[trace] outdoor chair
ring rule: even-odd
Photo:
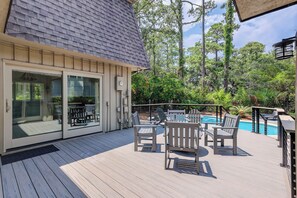
[[[176,122],[186,122],[188,121],[185,114],[168,114],[167,119],[167,121]]]
[[[199,174],[199,157],[198,153],[199,149],[199,128],[197,124],[198,123],[191,123],[171,122],[166,122],[165,125],[166,125],[165,146],[165,169],[168,169],[169,163],[168,165],[168,160],[171,160],[170,155],[170,153],[176,151],[180,151],[194,153],[195,155],[195,167],[198,174]]]
[[[95,104],[85,104],[86,115],[86,119],[89,120],[95,120],[96,118],[96,110],[95,112],[96,108]]]
[[[278,111],[274,110],[272,114],[261,114],[264,119],[269,120],[277,120],[278,118]]]
[[[201,121],[201,114],[199,113],[195,113],[191,112],[189,113],[187,118],[189,122],[200,123]]]
[[[157,125],[149,124],[141,124],[138,112],[136,112],[132,114],[132,119],[134,131],[134,151],[138,151],[138,147],[151,147],[151,149],[152,151],[156,151],[157,144],[156,137],[156,131]],[[143,140],[147,140],[152,141],[152,144],[150,145],[145,144],[141,144],[142,139]]]
[[[86,111],[85,107],[69,107],[68,118],[69,119],[68,121],[71,127],[74,126],[86,125],[87,124],[86,121]]]
[[[185,110],[168,110],[167,112],[168,116],[170,114],[184,114],[185,115],[186,114]]]
[[[208,140],[208,136],[212,137],[213,140],[214,154],[217,154],[217,145],[219,140],[221,142],[221,146],[224,147],[224,140],[227,139],[232,139],[233,141],[233,154],[237,156],[237,135],[240,118],[240,116],[235,116],[228,114],[227,113],[224,117],[222,124],[219,126],[215,126],[211,127],[214,129],[209,129],[208,126],[210,124],[217,124],[215,123],[205,123],[205,127],[204,131],[205,135],[205,146],[207,146],[209,141]]]

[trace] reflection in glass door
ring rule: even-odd
[[[51,75],[20,71],[12,71],[12,139],[16,139],[28,137],[60,131],[62,131],[62,86],[61,84],[62,80],[61,75]]]
[[[98,132],[99,130],[98,126],[100,126],[100,79],[96,78],[85,77],[79,76],[69,75],[67,77],[68,109],[67,107],[68,113],[68,128],[70,131],[75,129],[88,128],[93,127],[94,132]],[[80,133],[84,134],[88,133],[88,130],[85,130]]]

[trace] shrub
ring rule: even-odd
[[[229,109],[232,105],[232,97],[230,93],[225,93],[223,89],[207,94],[207,96],[208,100],[213,102],[215,104],[222,105],[225,109]]]
[[[231,114],[235,115],[239,115],[242,118],[248,117],[246,116],[251,113],[251,107],[245,106],[234,106],[230,108],[230,110]]]

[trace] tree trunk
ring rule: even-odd
[[[178,72],[181,79],[185,78],[184,77],[184,59],[183,38],[183,12],[182,14],[183,8],[182,1],[180,0],[178,2],[178,21],[179,39],[179,70]]]
[[[201,83],[203,89],[205,82],[206,69],[205,66],[205,50],[206,52],[205,47],[205,4],[204,0],[202,0],[202,67],[201,71],[202,72],[201,74],[202,76]]]
[[[234,15],[233,17],[234,10],[232,2],[232,0],[228,0],[226,6],[226,13],[225,18],[226,24],[224,30],[225,41],[224,54],[224,89],[226,93],[228,91],[229,79],[229,74],[230,58],[232,54],[232,46],[233,28],[233,21]]]

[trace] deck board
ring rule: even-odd
[[[12,166],[14,170],[16,178],[20,192],[21,196],[23,197],[38,198],[38,196],[32,183],[22,162],[20,161],[12,164]]]
[[[17,183],[16,179],[12,166],[12,164],[6,164],[1,167],[2,175],[3,193],[4,197],[17,197],[15,198],[21,197],[19,189]]]
[[[50,197],[54,198],[55,196],[45,179],[43,177],[39,170],[36,166],[32,159],[25,159],[27,160],[23,160],[24,165],[33,184],[39,197]]]
[[[211,146],[204,146],[202,139],[200,143],[200,176],[191,169],[181,169],[177,167],[185,163],[189,164],[194,158],[188,155],[172,155],[173,159],[169,170],[164,170],[164,138],[162,134],[157,136],[158,147],[157,152],[134,152],[133,145],[133,130],[129,129],[105,134],[95,134],[71,139],[54,143],[60,150],[56,152],[10,164],[1,167],[1,173],[4,197],[15,197],[31,193],[43,197],[194,197],[192,196],[213,198],[222,197],[234,198],[241,197],[258,197],[285,198],[289,197],[289,191],[286,170],[279,166],[281,159],[281,149],[277,147],[278,143],[275,139],[268,137],[239,130],[238,141],[239,148],[237,156],[231,156],[232,150],[219,150],[219,155],[213,155],[213,150]],[[230,143],[226,140],[225,144],[227,148]],[[11,174],[16,176],[11,178]]]

